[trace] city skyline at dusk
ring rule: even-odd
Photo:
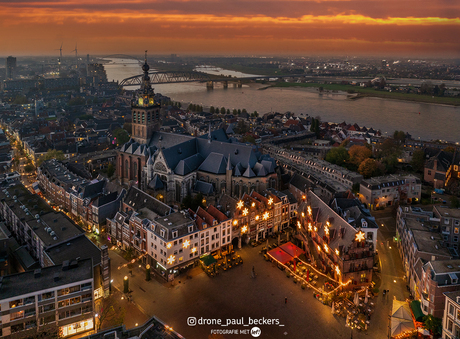
[[[246,0],[229,2],[221,0],[161,1],[78,1],[0,1],[0,26],[3,33],[0,37],[3,54],[25,55],[30,54],[53,55],[63,42],[63,55],[70,54],[76,43],[81,53],[125,53],[147,49],[153,54],[172,53],[210,54],[309,54],[393,55],[455,57],[460,54],[458,35],[460,31],[460,4],[455,1],[444,0],[428,1],[366,1],[362,0],[340,1],[294,1]]]

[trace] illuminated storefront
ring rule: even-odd
[[[78,333],[88,331],[93,329],[94,325],[93,318],[89,318],[89,319],[60,327],[63,336],[66,337],[64,336],[74,335]]]

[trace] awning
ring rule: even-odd
[[[270,250],[267,254],[272,257],[278,261],[283,264],[285,264],[293,259],[293,257],[278,247],[277,248]]]
[[[420,301],[416,300],[413,300],[410,304],[411,309],[413,314],[416,321],[421,322],[423,321],[424,315],[421,309],[421,305]]]
[[[300,248],[295,245],[291,242],[287,242],[279,247],[280,248],[291,256],[296,258],[302,254],[306,253]]]
[[[200,257],[200,260],[206,267],[211,265],[217,262],[215,258],[211,255],[209,254]]]
[[[415,330],[415,328],[412,321],[395,318],[391,317],[391,336],[393,337],[409,331]]]

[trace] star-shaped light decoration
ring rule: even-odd
[[[324,244],[324,249],[327,254],[329,252],[329,248],[328,248],[327,244]]]
[[[194,253],[197,251],[197,248],[195,247],[191,249],[191,252]]]
[[[255,202],[254,202],[250,205],[253,207],[255,207]]]
[[[259,220],[259,215],[256,215],[255,219],[256,221]]]
[[[312,210],[310,206],[308,206],[307,209],[309,215],[311,216],[312,214]]]
[[[248,214],[248,210],[246,207],[243,211],[243,216],[247,216]]]
[[[301,213],[302,217],[305,217],[305,213],[303,212]]]
[[[317,232],[317,228],[318,227],[314,226],[314,231]]]
[[[167,260],[167,262],[170,266],[171,265],[173,264],[175,260],[175,256],[171,255],[170,255]]]
[[[318,244],[317,246],[318,252],[321,252],[321,248]]]
[[[301,229],[301,225],[300,221],[297,221],[297,225],[299,229]]]
[[[337,265],[335,268],[335,270],[338,276],[339,275],[341,274],[339,266]]]
[[[327,225],[324,227],[324,228],[326,236],[329,236],[329,229]]]
[[[335,252],[338,257],[339,254],[339,250],[337,249],[335,249]]]
[[[241,233],[243,234],[247,232],[248,228],[247,226],[243,226],[241,229]]]
[[[312,230],[312,226],[310,222],[308,225],[308,231],[311,231]]]
[[[263,215],[263,220],[267,220],[269,217],[269,212],[265,212]]]
[[[238,225],[238,221],[236,218],[233,222],[233,225],[236,226]]]
[[[172,246],[172,244],[171,243],[167,243],[167,246],[166,246],[169,250]]]
[[[237,208],[240,209],[244,206],[244,204],[242,200],[240,200],[237,204]]]
[[[189,240],[185,240],[183,243],[183,248],[188,248],[190,245],[190,241]]]
[[[273,199],[271,196],[269,200],[268,199],[268,204],[271,205],[273,204]]]
[[[356,232],[355,240],[359,242],[364,241],[365,237],[365,233],[361,231],[360,230],[357,234]]]

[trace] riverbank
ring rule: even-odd
[[[260,88],[260,90],[264,90],[270,87],[290,88],[294,87],[311,88],[318,88],[322,86],[324,94],[336,91],[340,91],[355,95],[350,98],[354,100],[367,97],[376,97],[386,99],[392,99],[416,102],[447,105],[454,106],[460,106],[460,98],[448,97],[434,97],[425,95],[391,92],[381,91],[370,88],[364,88],[350,85],[332,84],[306,83],[296,83],[278,82],[276,84]]]

